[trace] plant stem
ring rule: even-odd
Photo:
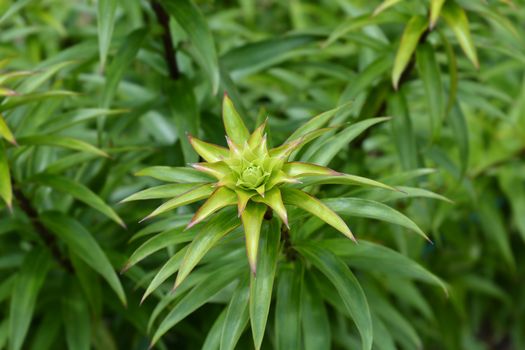
[[[69,272],[73,273],[73,268],[71,262],[65,257],[61,253],[58,247],[56,237],[40,222],[37,212],[29,200],[13,181],[13,193],[20,207],[28,217],[34,229],[41,237],[45,244],[49,249],[56,260],[62,266]]]
[[[179,71],[176,59],[176,51],[173,45],[173,42],[169,25],[169,16],[164,9],[161,4],[157,1],[152,1],[152,7],[155,13],[160,24],[163,28],[163,37],[162,37],[164,49],[164,55],[171,79],[174,80],[178,80],[180,76],[180,71]]]

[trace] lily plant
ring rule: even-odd
[[[218,211],[229,206],[237,206],[237,214],[244,231],[248,261],[252,272],[256,273],[257,255],[262,224],[266,213],[273,210],[285,226],[289,227],[287,206],[294,206],[309,212],[337,230],[350,239],[355,241],[355,237],[343,219],[325,204],[300,188],[304,180],[314,178],[318,180],[310,183],[332,183],[365,185],[393,189],[387,185],[362,177],[341,173],[326,167],[306,162],[292,161],[291,156],[295,154],[306,144],[334,128],[321,127],[330,120],[339,109],[328,111],[312,119],[291,135],[281,146],[269,149],[266,131],[267,120],[250,133],[229,97],[225,94],[223,101],[222,117],[226,134],[228,148],[205,142],[189,134],[189,142],[204,161],[192,164],[191,167],[207,176],[208,181],[190,184],[180,193],[157,208],[143,220],[147,219],[188,204],[206,199],[187,224],[187,229],[206,219]],[[140,199],[135,194],[124,201]]]

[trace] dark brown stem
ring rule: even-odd
[[[178,80],[180,76],[180,71],[179,71],[176,59],[176,52],[174,47],[169,25],[169,16],[159,2],[153,0],[152,7],[155,13],[160,24],[163,28],[163,35],[162,39],[164,48],[164,55],[171,79],[174,80]]]
[[[71,262],[60,253],[56,238],[40,221],[37,212],[29,200],[19,188],[13,183],[13,193],[20,207],[29,218],[34,229],[41,237],[45,244],[49,249],[58,263],[62,266],[69,272],[73,272],[73,268]]]
[[[288,228],[283,224],[281,227],[281,240],[283,243],[285,256],[288,261],[295,261],[297,258],[297,253],[293,246],[291,242],[290,232]]]

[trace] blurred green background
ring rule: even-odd
[[[220,114],[222,94],[227,92],[251,129],[268,115],[272,142],[277,145],[309,118],[346,103],[352,103],[331,122],[336,127],[386,115],[393,118],[354,137],[337,133],[318,140],[304,152],[335,169],[408,188],[405,194],[327,185],[314,188],[321,197],[353,196],[387,203],[413,220],[435,242],[431,245],[402,227],[364,217],[346,220],[357,238],[391,248],[412,260],[388,260],[378,249],[351,254],[331,249],[346,260],[363,286],[374,321],[374,349],[525,349],[525,278],[523,249],[525,240],[525,3],[521,0],[386,0],[289,0],[172,1],[108,0],[0,0],[0,349],[147,349],[157,316],[174,306],[162,304],[174,280],[170,278],[141,306],[140,299],[152,278],[179,246],[169,244],[122,275],[115,274],[144,239],[129,238],[164,231],[178,218],[189,219],[192,206],[151,224],[137,223],[161,201],[116,204],[128,195],[159,182],[133,173],[148,166],[181,166],[198,160],[184,135],[189,132],[213,143],[226,144]],[[157,345],[162,349],[199,349],[233,292],[227,289],[173,327]],[[301,349],[359,349],[360,338],[351,319],[330,301],[330,291],[321,291],[319,302],[325,316],[323,342],[310,342],[304,320]],[[267,332],[262,349],[278,348],[273,329]],[[249,329],[236,345],[240,350],[253,348]],[[448,296],[438,287],[423,267],[448,284]],[[208,259],[208,275],[216,272],[220,251]],[[274,327],[272,310],[269,328]]]

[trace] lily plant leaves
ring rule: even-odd
[[[7,206],[11,208],[13,195],[12,190],[11,178],[8,161],[7,154],[3,144],[3,140],[0,140],[0,196]]]
[[[447,1],[443,7],[441,13],[443,18],[447,24],[453,31],[462,49],[468,58],[476,68],[479,68],[479,63],[475,46],[471,36],[468,19],[464,9],[459,6],[455,1]]]
[[[407,24],[404,30],[396,56],[392,73],[392,82],[395,89],[397,90],[399,81],[413,54],[421,37],[428,26],[428,20],[421,16],[413,16]]]
[[[372,349],[373,333],[372,321],[368,304],[366,297],[358,281],[346,264],[340,259],[328,250],[309,243],[296,246],[296,249],[310,262],[327,277],[337,290],[354,322],[361,336],[363,350],[368,350]]]
[[[108,258],[95,239],[87,229],[75,220],[59,212],[48,212],[43,214],[41,218],[43,223],[47,227],[61,239],[65,242],[72,252],[85,262],[105,279],[124,305],[126,305],[126,297],[122,286]]]
[[[316,216],[330,225],[342,233],[349,238],[355,241],[355,238],[345,222],[331,209],[322,202],[300,190],[292,189],[286,189],[282,192],[285,205],[286,204],[294,205]]]

